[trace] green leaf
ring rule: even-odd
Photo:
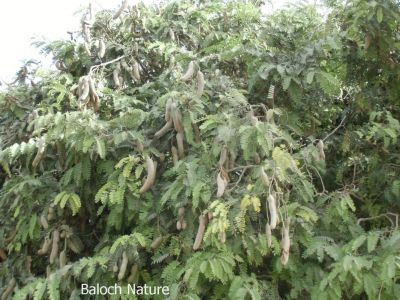
[[[381,23],[383,19],[383,12],[382,7],[379,7],[377,10],[377,19],[378,23]]]
[[[374,232],[370,232],[367,237],[367,247],[368,253],[369,253],[375,250],[380,234],[379,232],[375,231]]]

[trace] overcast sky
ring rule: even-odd
[[[80,24],[80,15],[75,13],[87,6],[90,0],[10,0],[8,1],[2,0],[0,4],[0,36],[1,40],[0,61],[0,78],[8,82],[12,79],[24,59],[33,58],[43,60],[38,54],[37,49],[31,46],[32,37],[44,37],[50,40],[68,38],[67,31],[79,30]],[[109,9],[114,8],[119,5],[121,1],[113,0],[92,0],[95,11],[103,9]],[[296,0],[272,0],[274,10],[275,9],[291,2],[296,2]],[[139,0],[130,0],[131,4],[137,3]],[[154,0],[146,0],[142,2],[151,2]],[[272,7],[268,6],[268,10]]]

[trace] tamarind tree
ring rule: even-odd
[[[327,1],[328,13],[322,17],[313,7],[303,5],[264,16],[257,1],[201,1],[177,0],[153,7],[124,1],[115,11],[105,10],[94,13],[90,6],[82,13],[82,32],[72,34],[71,39],[36,43],[43,53],[52,57],[57,70],[48,70],[28,62],[18,73],[18,80],[0,93],[0,299],[89,299],[88,295],[80,295],[81,284],[122,285],[125,295],[105,295],[103,299],[135,299],[126,289],[127,284],[169,286],[169,299],[395,299],[400,293],[400,235],[398,226],[400,189],[399,135],[400,131],[399,2],[392,0]],[[151,295],[137,299],[163,299],[163,295]]]

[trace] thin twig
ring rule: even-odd
[[[398,221],[399,215],[394,213],[389,212],[387,213],[381,214],[376,216],[363,218],[359,218],[357,221],[358,226],[361,222],[366,221],[372,220],[384,217],[388,219],[392,226],[393,227],[397,230],[398,226]],[[394,224],[393,221],[388,215],[395,216],[396,221],[395,222]]]
[[[101,68],[99,67],[104,67],[108,65],[116,62],[126,57],[126,55],[122,55],[122,56],[116,58],[110,61],[109,61],[96,65],[90,67],[89,74],[90,74],[96,69]]]
[[[231,169],[227,170],[227,172],[231,172],[233,171],[245,169],[246,171],[246,169],[258,167],[257,165],[248,165],[246,166],[241,166],[235,167]]]
[[[348,115],[345,115],[338,126],[330,133],[321,141],[323,141],[327,140],[330,136],[334,134],[340,127],[342,127],[343,124],[347,116]]]
[[[240,182],[246,170],[247,169],[242,169],[242,171],[237,181],[236,182],[233,187],[226,191],[229,192],[230,192],[235,189]]]

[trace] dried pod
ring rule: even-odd
[[[185,219],[184,218],[181,222],[181,229],[184,230],[187,228],[187,223]]]
[[[261,159],[258,153],[255,153],[253,156],[253,158],[256,164],[260,164],[261,160]]]
[[[57,256],[58,256],[59,247],[58,243],[59,245],[60,234],[58,230],[54,230],[52,236],[52,247],[49,259],[51,265],[52,264],[54,263]]]
[[[176,39],[174,31],[170,28],[169,30],[169,34],[171,41],[175,41]]]
[[[207,221],[207,217],[203,215],[202,214],[199,218],[199,225],[197,233],[194,244],[193,245],[193,250],[195,250],[195,251],[199,249],[202,242],[202,241],[204,234]]]
[[[122,255],[122,259],[119,270],[118,276],[118,280],[122,280],[124,278],[126,271],[128,263],[128,259],[127,255],[125,251],[123,251]]]
[[[82,251],[84,247],[81,240],[80,240],[78,236],[74,235],[71,235],[67,240],[67,245],[74,253],[78,254]]]
[[[197,73],[197,91],[196,95],[199,97],[201,97],[203,94],[205,85],[204,74],[199,70]]]
[[[287,265],[289,258],[289,253],[287,252],[282,252],[281,257],[281,261],[282,265],[285,265],[283,266]]]
[[[158,249],[162,242],[163,242],[163,238],[164,237],[160,236],[155,239],[153,241],[150,246],[152,250],[154,250]]]
[[[140,190],[140,193],[144,193],[148,191],[153,185],[155,180],[156,174],[156,168],[153,160],[148,156],[147,155],[146,162],[147,176],[145,181],[143,185]]]
[[[44,229],[48,229],[49,226],[46,218],[43,214],[40,216],[40,224]]]
[[[88,96],[89,96],[90,88],[89,81],[89,77],[87,76],[83,76],[81,83],[82,83],[81,87],[79,90],[79,96],[78,101],[81,102],[85,101]]]
[[[217,197],[222,197],[224,193],[226,187],[228,183],[225,177],[222,176],[221,172],[219,172],[217,176]]]
[[[120,7],[117,11],[113,16],[113,18],[114,20],[121,16],[122,13],[127,9],[128,5],[128,0],[124,0]]]
[[[208,212],[208,220],[212,220],[213,218],[213,212],[209,211],[211,212]]]
[[[40,250],[37,251],[38,255],[43,255],[47,254],[50,249],[50,248],[52,244],[52,240],[47,237],[45,237],[45,239]]]
[[[261,168],[261,177],[262,183],[263,183],[265,187],[269,187],[270,185],[270,181],[268,176],[264,170],[264,168]]]
[[[138,266],[139,265],[135,264],[131,267],[130,275],[127,279],[128,284],[129,283],[133,283],[137,281],[138,271]]]
[[[176,134],[176,138],[178,149],[179,158],[181,159],[184,158],[185,154],[184,153],[184,145],[183,141],[184,137],[183,133],[179,132]]]
[[[160,130],[155,133],[154,138],[158,139],[159,138],[160,138],[166,134],[172,127],[173,122],[171,118]]]
[[[198,126],[198,125],[193,123],[192,126],[194,133],[195,142],[197,143],[201,143],[201,139],[200,130]]]
[[[89,75],[88,83],[89,81],[89,91],[91,100],[93,105],[95,109],[95,111],[97,111],[100,105],[100,99],[96,91],[94,81]]]
[[[254,113],[252,110],[250,113],[250,120],[252,125],[255,126],[258,124],[258,119],[255,115],[254,117]]]
[[[189,64],[188,68],[184,75],[181,77],[181,81],[186,81],[191,79],[194,73],[194,68],[195,66],[193,61],[192,60]]]
[[[268,205],[270,216],[270,225],[271,229],[275,229],[277,224],[277,212],[276,201],[273,195],[271,193],[268,197],[267,202],[268,200]]]
[[[171,152],[173,160],[174,165],[176,165],[179,160],[178,151],[176,147],[174,146],[171,147]]]
[[[99,42],[99,47],[98,52],[97,54],[99,58],[103,58],[105,54],[106,48],[104,41],[101,38]]]
[[[290,246],[289,226],[287,225],[288,226],[284,226],[283,229],[281,245],[282,251],[289,252]]]
[[[171,117],[171,112],[173,100],[172,99],[168,99],[166,102],[165,115],[165,120],[166,122],[170,121]]]
[[[60,252],[59,258],[59,262],[60,268],[62,268],[66,265],[67,261],[67,257],[66,250],[64,250]]]
[[[133,74],[132,72],[134,78],[136,81],[140,81],[141,80],[140,75],[139,68],[139,64],[136,60],[133,65],[133,71],[132,69]]]
[[[119,269],[117,263],[115,263],[113,267],[113,272],[116,273],[117,273]]]
[[[176,224],[176,228],[177,230],[181,230],[182,228],[182,226],[181,221],[178,220]]]
[[[272,243],[272,231],[270,226],[269,223],[266,223],[265,232],[266,230],[267,243],[268,247],[271,247]]]
[[[178,210],[178,215],[179,217],[183,217],[185,213],[185,208],[184,207],[180,207]]]
[[[90,57],[91,53],[91,52],[89,44],[86,42],[85,41],[84,46],[85,51]]]
[[[372,36],[368,35],[365,37],[364,43],[364,47],[366,50],[370,47],[372,40]]]
[[[0,262],[3,261],[5,261],[7,259],[7,255],[5,251],[3,250],[5,249],[0,248]]]
[[[1,300],[4,300],[9,299],[9,298],[11,295],[16,286],[16,280],[17,279],[13,278],[8,282],[7,286],[1,296]]]
[[[37,153],[32,163],[32,165],[35,169],[37,167],[41,160],[42,160],[45,149],[45,138],[43,137],[41,137],[38,141],[37,143],[38,149]]]
[[[116,88],[120,88],[121,87],[121,83],[119,77],[119,69],[117,68],[113,70],[113,80],[116,87]]]
[[[222,167],[225,163],[227,159],[227,147],[228,146],[224,145],[221,150],[219,160],[219,166]]]
[[[323,141],[321,140],[319,140],[316,146],[317,146],[317,147],[319,151],[319,160],[325,160],[324,145]]]
[[[182,115],[179,108],[177,107],[175,103],[173,103],[171,107],[171,114],[175,130],[179,133],[183,133],[184,131],[184,129],[182,119]]]

